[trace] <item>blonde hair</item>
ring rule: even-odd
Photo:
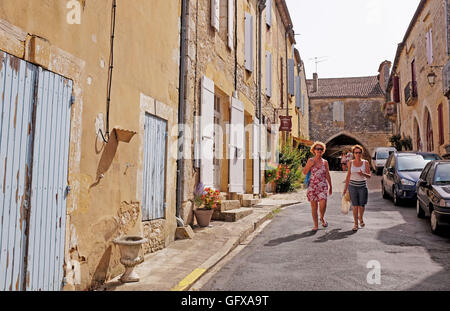
[[[320,146],[323,147],[324,151],[322,152],[325,153],[326,149],[326,145],[323,143],[319,141],[316,141],[311,147],[310,151],[314,154],[314,150],[316,146]]]
[[[353,154],[355,150],[356,149],[360,149],[362,153],[364,153],[364,149],[363,147],[359,145],[354,145],[356,146],[353,146],[351,150]]]

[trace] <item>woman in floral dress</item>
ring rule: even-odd
[[[332,189],[331,178],[330,176],[328,162],[322,158],[327,146],[321,142],[315,142],[311,148],[311,152],[315,155],[314,158],[309,159],[303,171],[304,176],[311,171],[310,179],[307,194],[308,201],[311,203],[312,212],[312,216],[314,224],[314,228],[312,229],[315,233],[318,229],[318,207],[320,214],[320,220],[324,228],[328,227],[328,224],[324,218],[326,210],[328,195],[332,196]]]

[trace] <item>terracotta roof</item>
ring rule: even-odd
[[[368,77],[340,78],[318,79],[318,91],[313,93],[313,80],[307,80],[308,89],[310,98],[360,98],[381,97],[385,95],[379,84],[377,76],[372,76]]]

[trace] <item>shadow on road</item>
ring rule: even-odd
[[[356,233],[353,230],[341,232],[342,229],[334,229],[329,232],[326,232],[325,235],[322,236],[318,238],[313,242],[318,243],[324,243],[324,242],[340,240],[347,238],[352,235]]]
[[[265,244],[265,246],[271,246],[269,247],[276,246],[277,246],[284,243],[296,241],[296,240],[306,238],[313,236],[318,232],[316,231],[309,231],[299,234],[292,235],[285,237],[272,240]]]
[[[449,290],[448,279],[450,272],[450,228],[445,228],[439,236],[433,234],[430,228],[429,219],[418,219],[415,210],[415,202],[406,202],[399,206],[394,206],[390,201],[382,199],[381,192],[374,192],[372,195],[372,201],[377,201],[382,204],[376,204],[380,207],[371,211],[398,211],[404,219],[405,223],[381,230],[377,235],[377,239],[387,245],[406,247],[423,247],[428,253],[431,259],[443,269],[439,272],[434,274],[407,289],[412,291],[423,290]]]

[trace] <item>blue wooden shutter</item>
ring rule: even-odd
[[[37,97],[35,105],[35,127],[32,172],[29,243],[27,262],[27,290],[62,290],[64,256],[66,211],[67,200],[69,149],[72,97],[72,81],[51,72],[39,68]]]
[[[267,26],[271,27],[272,23],[272,0],[267,0],[266,7],[266,22]]]
[[[246,12],[245,15],[245,67],[247,71],[253,72],[253,16],[250,14]]]
[[[295,74],[295,66],[294,59],[289,59],[288,62],[288,78],[289,76],[288,83],[288,91],[289,95],[294,96],[295,94],[295,82],[294,78]]]
[[[146,113],[145,118],[144,166],[143,175],[143,193],[142,216],[143,221],[165,218],[165,195],[166,173],[166,155],[167,133],[167,121]]]
[[[265,76],[266,78],[265,85],[266,95],[269,97],[273,96],[272,95],[272,54],[268,51],[266,51],[266,72]]]
[[[29,207],[29,182],[31,174],[32,128],[33,95],[37,68],[33,65],[0,51],[0,96],[1,100],[0,111],[0,291],[23,290],[25,271],[24,267],[26,246],[26,212]]]

